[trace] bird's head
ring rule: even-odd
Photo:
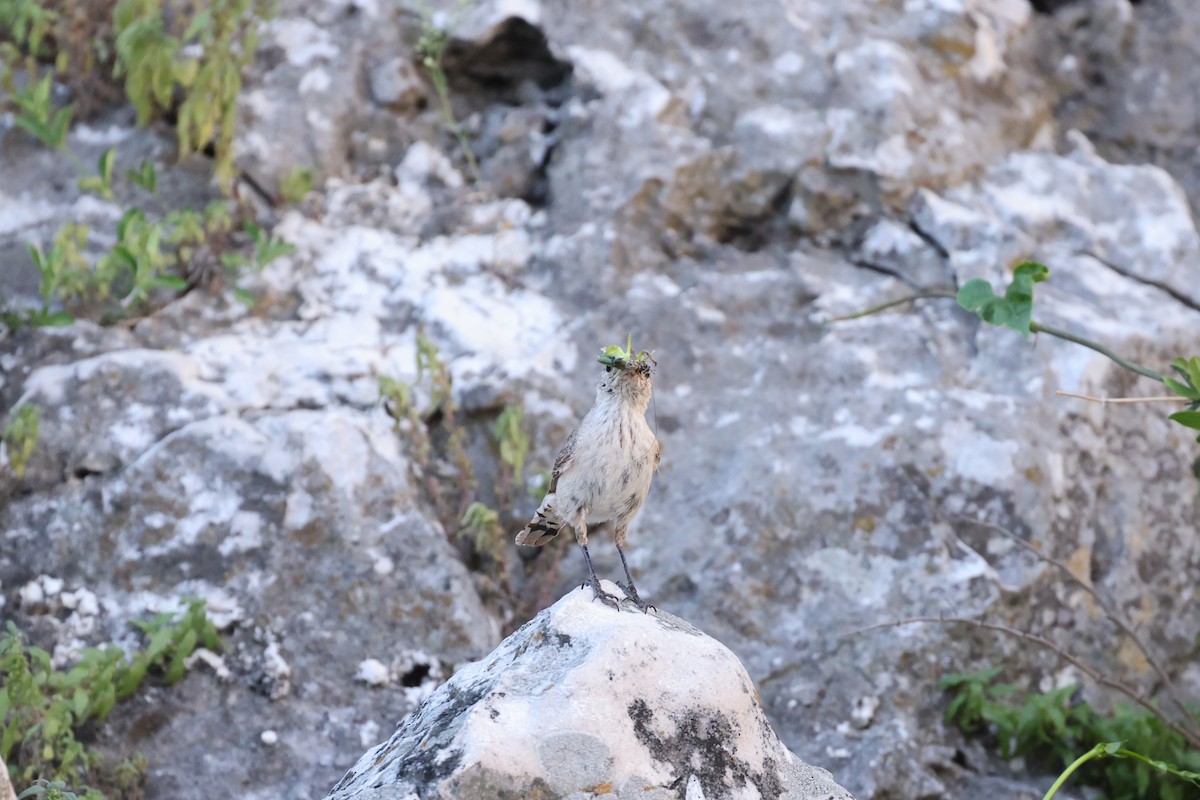
[[[649,402],[652,391],[652,370],[656,363],[652,355],[648,351],[633,352],[632,339],[630,335],[625,348],[615,345],[605,347],[597,359],[605,368],[605,373],[598,388],[598,394],[612,394],[619,393],[623,398],[644,410]]]

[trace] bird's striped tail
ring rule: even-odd
[[[544,545],[558,535],[564,523],[558,520],[553,508],[553,494],[546,496],[530,523],[516,535],[515,541],[517,545],[536,547]]]

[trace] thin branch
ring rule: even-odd
[[[1109,358],[1119,365],[1142,376],[1150,378],[1161,383],[1164,376],[1161,374],[1122,357],[1106,347],[1085,337],[1079,336],[1068,331],[1034,321],[1030,321],[1030,331],[1036,333],[1043,333],[1078,344],[1093,350]]]
[[[862,318],[896,306],[922,299],[946,298],[953,299],[956,295],[948,289],[933,289],[895,299],[850,315],[832,318],[831,322],[847,321]]]
[[[968,625],[987,630],[998,632],[1034,643],[1051,652],[1074,666],[1098,684],[1108,687],[1122,694],[1160,719],[1167,727],[1187,741],[1192,748],[1200,750],[1200,738],[1185,729],[1169,718],[1156,706],[1129,686],[1101,674],[1044,637],[1004,625],[962,617],[929,617],[920,616],[874,625],[844,634],[842,638],[883,629],[907,625],[929,623],[944,624],[951,623]]]
[[[1190,402],[1188,398],[1177,396],[1128,397],[1110,398],[1104,398],[1056,390],[1055,395],[1060,396],[1074,398],[1102,404],[1130,404],[1163,402],[1186,403]]]
[[[1154,657],[1149,648],[1124,618],[1119,615],[1100,596],[1090,582],[1085,580],[1074,573],[1067,564],[1044,553],[1031,543],[1005,528],[983,521],[960,516],[955,518],[959,521],[982,527],[1000,534],[1032,553],[1042,561],[1055,567],[1068,579],[1084,590],[1112,623],[1118,627],[1135,645],[1162,682],[1172,702],[1182,713],[1184,722],[1194,729],[1200,722],[1180,698],[1170,677],[1159,661]]]

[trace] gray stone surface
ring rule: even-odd
[[[851,800],[827,772],[799,761],[777,738],[760,706],[754,686],[735,654],[685,621],[666,612],[639,613],[628,604],[623,613],[592,601],[590,589],[575,589],[504,640],[494,652],[460,670],[407,718],[389,739],[368,751],[333,790],[328,799],[446,797],[484,800],[497,797],[678,796],[685,790],[688,798],[776,798],[792,800]],[[610,582],[605,590],[619,592]]]
[[[1000,762],[943,724],[938,674],[1006,662],[1012,679],[1040,689],[1080,679],[1055,658],[978,630],[919,625],[861,633],[863,627],[918,614],[987,615],[1040,633],[1140,687],[1156,689],[1144,662],[1082,594],[978,521],[1005,526],[1067,562],[1137,624],[1187,696],[1199,696],[1196,444],[1157,407],[1105,407],[1054,396],[1057,389],[1109,396],[1162,391],[1069,343],[989,328],[944,300],[925,300],[852,322],[836,318],[926,287],[1004,280],[1014,263],[1034,257],[1051,266],[1034,314],[1156,368],[1196,350],[1197,167],[1195,42],[1200,6],[1184,1],[1081,0],[1038,15],[1022,0],[743,4],[650,2],[564,7],[533,2],[480,2],[461,23],[451,65],[455,112],[472,139],[485,183],[475,186],[435,104],[390,103],[372,95],[372,69],[412,61],[420,9],[363,2],[314,5],[295,0],[269,28],[244,95],[238,164],[267,187],[298,166],[328,178],[302,209],[281,210],[277,231],[298,248],[246,284],[260,297],[254,310],[198,290],[141,321],[7,334],[0,341],[0,412],[28,399],[43,406],[44,437],[22,481],[0,469],[0,612],[28,626],[65,661],[79,644],[131,639],[126,620],[199,594],[222,613],[232,645],[225,680],[209,668],[115,716],[101,737],[115,749],[151,755],[150,798],[319,796],[434,685],[493,646],[515,605],[479,599],[484,582],[461,563],[438,522],[414,455],[377,406],[376,375],[413,380],[416,331],[421,325],[448,362],[463,411],[481,432],[508,402],[527,409],[532,467],[545,466],[592,396],[595,350],[632,333],[659,358],[653,421],[664,444],[663,467],[631,535],[631,564],[646,598],[724,641],[741,659],[783,744],[862,798],[984,798],[1045,792],[1046,778]],[[103,227],[120,206],[79,199],[69,161],[7,135],[0,150],[0,294],[24,303],[37,291],[23,246],[75,218]],[[124,160],[154,154],[173,203],[211,191],[190,167],[171,167],[169,135],[132,130],[119,112],[111,125],[74,131],[70,146],[89,165],[111,138]],[[583,573],[576,553],[567,551],[555,584],[509,575],[520,601],[560,595]],[[592,552],[604,575],[620,574],[602,531]],[[537,42],[536,59],[503,54],[514,41]]]

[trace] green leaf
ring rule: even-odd
[[[962,308],[975,313],[984,321],[994,325],[1008,327],[1027,337],[1030,333],[1034,285],[1049,278],[1049,270],[1044,265],[1034,262],[1025,262],[1015,268],[1012,280],[1003,297],[997,296],[989,283],[980,279],[970,281],[961,288],[955,298]]]
[[[975,311],[982,306],[996,298],[990,283],[982,279],[973,279],[959,289],[956,299],[959,305],[966,310]]]
[[[49,138],[46,142],[56,149],[61,148],[65,141],[66,135],[73,109],[73,105],[69,105],[56,113],[53,118],[49,127]]]
[[[38,120],[22,115],[14,118],[14,123],[25,130],[39,140],[48,145],[51,143],[52,135],[47,127]]]
[[[115,163],[115,148],[109,148],[100,157],[98,163],[98,173],[105,186],[111,186],[113,171]]]
[[[118,223],[117,230],[118,240],[123,241],[126,239],[130,224],[136,220],[140,221],[144,220],[144,214],[140,209],[132,208],[124,213]]]
[[[171,275],[162,275],[154,277],[149,283],[149,285],[156,288],[164,288],[181,291],[188,288],[188,282],[184,279],[180,277]]]
[[[193,653],[197,643],[198,638],[196,630],[188,630],[176,646],[172,657],[165,673],[164,682],[168,685],[176,683],[183,677],[186,671],[185,659]]]
[[[44,316],[39,320],[38,325],[41,327],[65,327],[74,324],[75,319],[70,313],[63,311],[57,311]]]
[[[153,163],[148,160],[143,160],[138,170],[128,170],[125,174],[128,180],[153,194],[157,189],[157,174]]]
[[[72,712],[77,720],[82,720],[89,703],[88,693],[81,688],[76,688],[72,697]]]
[[[256,303],[256,297],[248,290],[235,286],[232,291],[234,298],[239,302],[249,308],[253,308]]]
[[[1200,387],[1200,356],[1194,356],[1185,362],[1185,370],[1192,386],[1196,387]]]
[[[1189,428],[1193,429],[1200,430],[1200,411],[1181,411],[1170,415],[1169,419]]]
[[[110,252],[128,267],[132,271],[136,271],[138,263],[130,248],[124,245],[117,245]]]
[[[40,274],[44,277],[48,274],[48,267],[46,258],[43,249],[37,244],[28,244],[27,248],[31,258]]]
[[[1176,380],[1168,376],[1163,376],[1163,383],[1176,394],[1191,400],[1200,400],[1200,390]]]

